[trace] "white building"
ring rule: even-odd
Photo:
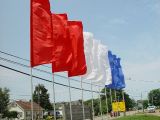
[[[9,106],[9,111],[16,111],[18,114],[18,119],[15,120],[31,120],[32,116],[31,115],[31,102],[25,101],[16,101],[12,102]],[[34,113],[33,111],[34,115],[34,120],[39,120],[43,119],[43,111],[44,109],[37,104],[35,103],[33,103],[33,109]]]

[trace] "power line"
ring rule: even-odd
[[[160,81],[151,81],[143,80],[139,80],[133,79],[135,80],[129,79],[127,79],[127,81],[131,81],[136,82],[134,81],[143,82],[149,82],[149,83],[153,82],[151,83],[155,82],[158,83],[156,82],[160,82]]]
[[[30,66],[20,63],[16,62],[15,61],[0,57],[1,60],[9,62],[14,64],[21,65],[19,66],[30,68]],[[2,53],[9,56],[15,57],[15,58],[29,62],[31,61],[28,60],[17,56],[1,51],[0,52],[1,53]],[[33,68],[33,69],[44,73],[51,74],[53,73],[47,71],[36,68]],[[61,77],[67,79],[69,79],[67,77],[60,75],[59,75],[55,73],[53,74],[56,76]],[[75,81],[80,83],[80,81],[76,80],[77,79],[70,78],[70,80]],[[92,85],[100,87],[104,87],[105,86],[97,85],[92,83],[93,84]],[[91,85],[91,83],[90,83],[82,81],[82,83],[84,83],[90,85]],[[49,68],[52,68],[45,65],[41,65],[41,66]]]
[[[25,61],[30,62],[30,60],[24,58],[11,54],[8,53],[3,51],[0,51],[0,53],[2,53],[6,55],[11,56],[18,59]],[[45,65],[41,65],[41,66],[49,68],[52,68],[50,67]]]
[[[28,76],[31,76],[31,75],[25,72],[23,72],[19,70],[17,70],[13,68],[6,66],[0,64],[0,68],[1,67],[17,72]],[[43,81],[52,83],[53,82],[44,78],[39,77],[34,75],[32,75],[32,77],[39,79]],[[63,84],[55,82],[54,81],[55,84],[66,87],[70,87],[67,85]],[[86,90],[88,89],[83,89],[85,91],[97,93],[100,93],[96,91]],[[82,90],[81,88],[77,88],[77,87],[70,86],[71,88],[79,90]]]
[[[9,53],[5,52],[0,50],[0,53],[10,56],[11,56],[18,59],[25,61],[30,62],[30,60],[26,59],[23,58]],[[27,67],[31,67],[26,65],[25,65],[11,60],[3,58],[0,57],[2,59],[8,62],[9,62],[20,65],[20,66]],[[153,83],[154,82],[158,83],[157,82],[159,83],[160,81],[154,81],[140,80],[133,80],[129,78],[130,79],[126,79],[126,81],[130,81],[135,82],[135,81],[142,82],[147,82],[151,83],[152,82]],[[35,70],[49,74],[53,74],[52,73],[47,71],[35,68],[32,68]],[[54,73],[55,76],[61,77],[67,79],[67,77],[60,75]],[[77,80],[75,80],[77,79],[70,78],[70,80],[78,82],[81,82]],[[93,84],[92,85],[100,87],[104,87],[104,86]],[[45,65],[41,65],[41,66],[49,68],[52,68],[50,67]],[[83,83],[91,85],[91,83],[85,82],[83,80]]]

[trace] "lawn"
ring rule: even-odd
[[[132,116],[128,116],[115,119],[116,120],[160,120],[160,117],[159,116],[147,115],[136,115]]]

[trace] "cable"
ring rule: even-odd
[[[2,53],[6,55],[11,56],[15,58],[17,58],[25,61],[30,62],[30,60],[19,57],[12,54],[7,53],[2,51],[0,51],[0,53]],[[51,68],[51,67],[45,65],[41,65],[44,67]]]
[[[8,53],[0,50],[0,53],[10,56],[11,56],[15,58],[20,59],[25,61],[30,62],[30,60],[22,58],[18,56],[11,54]],[[133,82],[137,81],[146,82],[151,82],[149,83],[154,82],[158,82],[159,84],[160,81],[153,81],[139,80],[125,79],[128,81],[135,81]],[[48,74],[52,74],[53,73],[47,72],[47,71],[35,68],[32,68],[38,71],[43,72]],[[55,75],[60,77],[67,78],[67,77],[61,75],[55,74]],[[21,64],[21,66],[29,67],[31,67],[26,65],[19,63],[18,63],[19,65]],[[8,61],[10,61],[13,63],[16,63],[17,65],[17,62],[11,61],[11,60],[7,60],[8,59],[2,58],[4,59]],[[75,79],[71,78],[72,81],[81,82]],[[92,85],[100,87],[104,87],[104,86],[92,84]],[[52,68],[50,67],[45,65],[41,65],[41,66],[49,68]],[[85,82],[83,80],[83,83],[91,85],[91,83]]]
[[[24,67],[31,67],[26,65],[25,65],[11,60],[0,57],[2,60],[16,64],[17,64]],[[14,57],[25,61],[30,62],[29,60],[16,56],[2,51],[0,51],[0,53],[2,53],[6,55]],[[32,68],[35,70],[49,74],[53,74],[49,72],[47,72],[47,71],[35,68]],[[67,77],[61,75],[55,74],[53,75],[57,76],[67,79]],[[75,81],[80,83],[81,82],[72,78],[70,78],[70,80]],[[85,82],[83,80],[82,84],[83,83],[90,85],[91,85],[91,83]],[[92,84],[92,85],[100,87],[104,87],[104,86]],[[45,65],[40,65],[44,67],[50,68],[52,68]]]
[[[1,67],[17,72],[28,76],[31,76],[30,74],[17,70],[10,67],[5,66],[0,64],[0,68]],[[43,81],[49,82],[53,82],[51,81],[37,76],[32,75],[32,78],[33,77],[39,79]],[[70,87],[67,85],[55,82],[54,83],[61,86]],[[71,86],[71,88],[79,90],[83,90],[80,88],[79,88]],[[91,90],[83,89],[85,91],[92,92],[92,91]],[[100,92],[94,91],[93,92],[98,93]]]
[[[135,81],[144,82],[150,82],[148,83],[155,82],[160,82],[160,81],[152,81],[140,80],[135,80],[134,79],[134,83]],[[133,80],[129,79],[126,80],[129,81],[133,81]]]

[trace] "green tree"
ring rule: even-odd
[[[126,105],[126,109],[128,110],[131,109],[136,106],[136,104],[135,100],[131,99],[128,94],[124,92],[124,96]],[[94,107],[95,115],[100,115],[100,110],[99,105],[100,105],[98,97],[97,99],[94,99]],[[102,113],[105,114],[107,113],[106,103],[106,99],[105,95],[101,95],[102,105]],[[111,102],[110,90],[108,89],[106,89],[106,94],[108,99],[107,103],[108,101],[108,110],[110,113],[112,109]],[[117,101],[122,101],[123,99],[122,94],[122,90],[116,90]],[[92,107],[91,105],[92,101],[90,100],[86,101],[85,100],[85,105]],[[113,91],[112,92],[112,99],[114,102],[115,98],[115,95]],[[105,93],[105,88],[100,92]]]
[[[149,99],[149,102],[154,105],[156,106],[160,106],[160,87],[159,89],[155,89],[150,91],[148,95]]]
[[[17,118],[18,113],[16,112],[18,111],[7,111],[9,112],[5,112],[4,116],[6,116],[8,118]]]
[[[33,95],[33,101],[40,105],[40,106],[46,110],[52,110],[53,108],[50,101],[49,97],[49,93],[46,93],[49,91],[43,86],[45,85],[39,84],[35,87],[35,89]]]
[[[143,100],[143,106],[145,110],[148,106],[148,100]]]
[[[9,96],[10,98],[9,93],[9,89],[6,88],[2,89],[4,88],[0,88],[0,114],[4,116],[2,117],[5,117],[5,115],[8,111],[7,107],[9,103]]]

